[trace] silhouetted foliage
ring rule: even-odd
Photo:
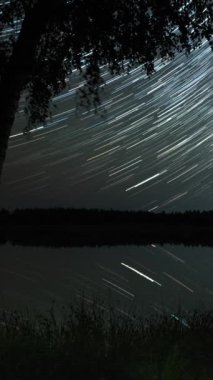
[[[89,305],[83,298],[83,302],[78,303],[66,310],[63,320],[57,320],[53,307],[48,314],[8,312],[1,312],[0,319],[0,365],[1,379],[6,380],[10,379],[55,380],[77,379],[82,380],[88,379],[99,380],[103,379],[110,380],[118,379],[131,380],[155,379],[182,380],[209,380],[213,378],[213,369],[212,364],[213,348],[212,344],[213,334],[213,318],[212,311],[199,312],[195,310],[183,311],[180,306],[174,314],[164,312],[161,316],[154,312],[148,319],[141,313],[133,314],[129,309],[124,315],[118,307],[113,307],[102,302],[93,302]]]

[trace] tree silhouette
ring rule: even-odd
[[[15,0],[5,1],[1,0],[0,5],[0,177],[6,155],[8,141],[22,92],[26,92],[30,113],[30,123],[43,122],[49,114],[49,103],[52,97],[62,91],[66,86],[66,79],[75,68],[82,72],[82,59],[86,65],[86,69],[84,74],[86,83],[82,97],[95,107],[100,103],[99,90],[103,82],[101,78],[99,67],[103,64],[107,64],[111,74],[120,74],[124,69],[127,62],[127,71],[134,65],[142,65],[142,69],[146,71],[147,75],[151,75],[154,71],[155,58],[160,57],[164,60],[173,59],[176,52],[184,51],[188,54],[194,49],[200,46],[202,39],[206,38],[211,45],[213,10],[210,0],[141,0]]]

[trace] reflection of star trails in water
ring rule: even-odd
[[[163,285],[158,282],[154,280],[150,277],[146,275],[134,268],[124,263],[121,263],[121,265],[122,265],[138,274],[143,277],[152,282],[157,284],[157,285],[161,286]]]
[[[0,192],[1,206],[7,207],[28,206],[42,207],[46,206],[115,208],[122,209],[142,209],[157,211],[165,211],[192,209],[211,209],[213,202],[212,186],[213,180],[213,142],[212,123],[213,107],[212,94],[213,90],[212,73],[212,53],[206,41],[199,50],[193,51],[189,57],[182,54],[177,56],[175,60],[165,65],[158,60],[156,66],[157,72],[148,80],[139,68],[133,69],[130,75],[111,77],[104,67],[102,69],[106,83],[98,116],[91,110],[75,115],[75,91],[81,81],[78,73],[72,74],[70,83],[72,88],[68,91],[59,95],[55,100],[57,107],[46,126],[33,132],[29,141],[19,133],[25,123],[22,112],[24,103],[22,98],[11,138]],[[15,189],[9,184],[13,182],[17,184]],[[102,111],[106,112],[102,118]]]
[[[179,280],[178,280],[172,276],[165,272],[162,273],[174,281],[188,290],[193,293],[195,291],[193,290],[187,286],[182,282]]]

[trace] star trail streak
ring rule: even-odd
[[[157,285],[161,286],[163,285],[153,279],[146,275],[134,268],[124,263],[122,263],[120,264],[131,270],[139,275],[152,282],[157,284]]]

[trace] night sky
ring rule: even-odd
[[[102,68],[103,77],[106,82],[102,95],[102,104],[97,115],[93,110],[80,110],[76,113],[76,88],[82,84],[82,80],[78,72],[72,73],[67,91],[54,99],[54,104],[58,107],[54,111],[52,120],[48,120],[47,126],[34,131],[27,137],[20,133],[26,124],[23,108],[24,102],[22,97],[10,140],[0,193],[0,206],[12,209],[18,207],[74,207],[128,209],[141,209],[155,211],[183,211],[187,209],[212,209],[213,201],[212,185],[213,181],[213,141],[212,120],[213,110],[212,53],[206,41],[201,48],[193,52],[188,58],[183,54],[177,56],[175,60],[164,65],[160,61],[156,63],[157,72],[149,79],[141,72],[141,68],[133,69],[131,74],[111,77],[106,68]]]

